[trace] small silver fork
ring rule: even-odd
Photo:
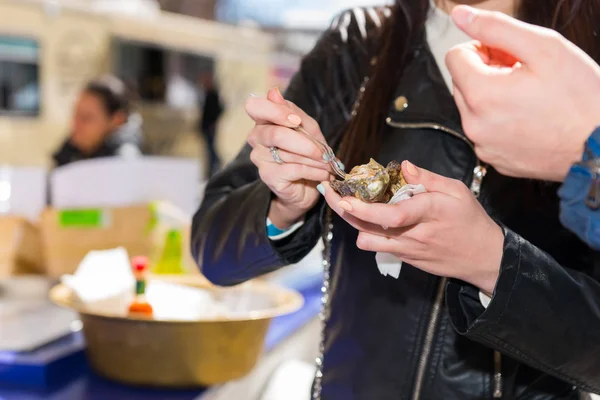
[[[345,171],[340,167],[341,162],[335,155],[333,151],[330,146],[316,138],[300,125],[301,126],[296,127],[295,130],[305,135],[315,143],[324,153],[327,157],[329,163],[332,168],[333,172],[341,178],[345,179],[346,175]]]

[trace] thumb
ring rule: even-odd
[[[267,99],[277,104],[286,105],[288,105],[287,104],[279,88],[275,87],[270,90],[269,91],[267,95]]]
[[[408,184],[422,184],[428,192],[436,192],[446,194],[456,198],[460,198],[464,196],[464,184],[460,181],[439,175],[425,169],[419,168],[408,161],[404,161],[402,164],[402,172]]]
[[[502,13],[480,10],[464,5],[455,6],[452,12],[452,17],[456,25],[468,35],[485,46],[500,50],[513,56],[523,63],[532,65],[545,61],[540,59],[540,48],[547,46],[545,38],[551,30],[525,23]]]

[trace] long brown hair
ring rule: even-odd
[[[381,30],[376,59],[377,63],[371,68],[370,77],[355,116],[349,121],[341,144],[340,155],[348,167],[364,163],[380,149],[386,114],[388,107],[404,68],[410,61],[412,54],[411,47],[423,34],[429,10],[429,0],[397,0],[391,8],[391,14]],[[527,22],[554,29],[581,48],[598,62],[600,61],[600,39],[597,34],[600,29],[600,0],[520,0],[516,13],[517,18]],[[557,79],[568,79],[568,77],[557,77]]]

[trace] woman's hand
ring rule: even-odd
[[[489,295],[493,292],[498,275],[502,256],[504,236],[502,230],[488,215],[469,190],[462,182],[440,176],[423,169],[419,169],[407,161],[402,164],[403,173],[408,183],[424,185],[428,192],[418,195],[394,205],[380,204],[368,204],[354,198],[340,198],[325,181],[325,198],[334,211],[360,232],[356,243],[360,249],[368,251],[390,253],[418,268],[435,275],[460,279],[476,286]]]
[[[246,111],[256,124],[248,136],[248,142],[253,149],[250,155],[251,161],[257,166],[261,179],[277,197],[270,203],[269,218],[278,227],[284,229],[290,226],[303,217],[305,213],[317,203],[319,195],[316,189],[318,182],[330,180],[331,168],[321,151],[308,137],[292,129],[302,124],[306,130],[319,139],[325,141],[317,122],[292,103],[285,101],[278,89],[272,89],[268,94],[266,99],[254,97],[249,98],[246,103]],[[271,152],[270,147],[276,147],[283,164],[277,163]]]

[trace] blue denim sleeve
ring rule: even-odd
[[[561,201],[560,218],[562,224],[573,232],[595,250],[600,250],[600,128],[597,128],[587,141],[582,161],[573,165],[558,193]]]

